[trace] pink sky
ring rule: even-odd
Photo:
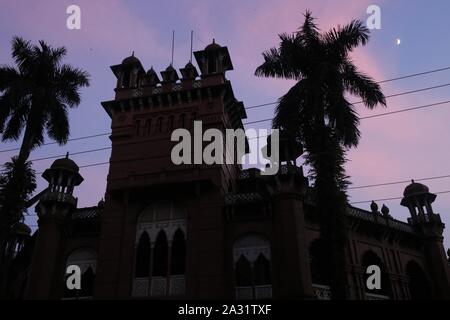
[[[176,30],[175,67],[182,68],[189,58],[189,31],[195,30],[194,49],[201,49],[215,38],[219,44],[228,46],[235,70],[228,73],[236,95],[247,106],[274,101],[288,89],[291,81],[257,78],[253,74],[255,69],[262,61],[261,52],[278,44],[277,33],[295,31],[301,23],[303,10],[311,9],[321,29],[325,30],[338,24],[344,24],[355,18],[367,19],[366,7],[374,1],[300,1],[296,0],[278,1],[137,1],[100,0],[54,1],[0,1],[0,63],[11,63],[9,42],[14,34],[33,41],[44,39],[55,46],[64,44],[68,49],[67,62],[90,71],[92,78],[92,86],[83,91],[83,102],[77,110],[71,111],[72,137],[108,132],[110,126],[109,119],[99,102],[113,98],[114,77],[108,66],[118,63],[134,50],[146,68],[165,69],[170,61],[171,31]],[[449,174],[450,144],[449,108],[445,105],[432,108],[361,121],[362,140],[359,147],[349,153],[348,172],[355,186]],[[447,66],[450,47],[447,33],[447,3],[438,1],[432,9],[425,1],[416,1],[416,7],[404,0],[395,2],[377,1],[382,10],[382,30],[374,30],[369,45],[356,51],[353,57],[359,67],[378,80]],[[85,181],[77,190],[81,206],[95,205],[104,195],[107,165],[82,169]],[[450,99],[447,88],[431,91],[389,99],[388,108],[371,111],[360,109],[363,116]],[[382,84],[385,95],[450,82],[450,71],[426,76]],[[65,147],[47,146],[34,152],[32,158],[107,146],[111,143],[106,137],[70,143]],[[367,200],[401,196],[405,184],[348,191],[352,201]],[[65,29],[65,8],[71,4],[80,5],[82,12],[82,29],[77,32]],[[80,165],[109,160],[109,150],[73,157]],[[434,208],[449,225],[450,195],[438,195]],[[249,110],[247,122],[272,117],[273,107]],[[405,221],[409,213],[396,201],[386,201],[394,217]],[[449,179],[426,181],[433,192],[450,190]],[[51,164],[50,160],[34,163],[39,172]],[[0,161],[6,161],[12,153],[0,153]],[[450,226],[446,233],[446,245],[450,244]],[[267,128],[271,123],[265,122],[254,128]],[[400,46],[394,45],[397,37],[403,38]],[[12,143],[1,147],[5,149],[18,144]],[[369,203],[358,206],[368,209]],[[40,181],[41,188],[46,184]]]

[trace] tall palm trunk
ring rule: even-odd
[[[327,250],[326,255],[328,258],[328,270],[330,277],[332,298],[341,300],[348,298],[348,280],[346,266],[346,249],[347,239],[345,219],[346,197],[339,185],[340,177],[342,170],[341,164],[343,156],[339,142],[330,134],[330,130],[323,125],[321,130],[314,130],[314,136],[309,139],[310,143],[306,146],[309,153],[307,157],[310,164],[315,172],[315,186],[317,197],[317,207],[321,229],[321,236],[324,241]]]
[[[20,163],[24,164],[28,159],[34,144],[35,132],[39,125],[40,112],[38,107],[33,101],[28,119],[26,126],[25,131],[20,150],[18,158]]]

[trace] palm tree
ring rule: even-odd
[[[32,163],[28,161],[26,162],[19,161],[18,157],[13,157],[10,162],[4,163],[4,169],[0,174],[0,262],[0,298],[5,294],[7,278],[7,272],[10,260],[7,250],[7,246],[10,235],[11,227],[17,222],[21,220],[27,208],[27,203],[36,186],[35,172],[32,168]]]
[[[359,72],[349,55],[355,47],[366,44],[369,38],[369,31],[360,21],[355,20],[344,26],[339,26],[324,33],[320,32],[310,12],[306,11],[304,24],[294,34],[281,34],[279,48],[273,48],[263,53],[264,63],[257,68],[255,74],[259,76],[284,78],[295,80],[296,84],[283,96],[279,99],[272,127],[286,130],[290,136],[296,137],[303,143],[306,153],[306,163],[311,167],[310,175],[314,182],[314,188],[317,204],[316,209],[321,223],[321,236],[326,243],[329,271],[331,278],[331,290],[333,299],[346,299],[348,291],[345,254],[346,236],[345,212],[347,204],[346,190],[349,182],[344,168],[347,150],[358,145],[360,134],[358,127],[359,118],[354,105],[346,99],[348,94],[360,97],[366,107],[373,110],[379,104],[386,106],[385,98],[378,84],[365,74]]]
[[[31,165],[27,161],[31,151],[44,143],[44,133],[61,145],[66,143],[69,137],[70,129],[68,118],[68,109],[77,107],[80,103],[80,88],[89,86],[89,76],[87,72],[62,63],[67,50],[63,47],[53,48],[43,41],[39,41],[39,45],[33,45],[19,37],[14,37],[12,41],[12,56],[16,66],[0,66],[0,131],[3,141],[12,140],[17,141],[24,130],[20,151],[17,159],[13,159],[14,170],[9,166],[11,170],[6,183],[2,186],[2,197],[0,197],[0,238],[8,238],[10,226],[20,220],[26,207],[24,198],[33,184],[27,184],[27,180],[23,177],[24,171],[30,169]],[[1,240],[0,247],[0,253],[5,251],[5,243]]]
[[[76,107],[80,104],[80,88],[89,86],[89,75],[85,71],[61,63],[66,53],[65,47],[55,48],[51,47],[43,41],[39,41],[39,45],[33,45],[19,37],[14,37],[12,43],[12,54],[16,67],[4,66],[0,67],[0,132],[3,140],[18,140],[24,130],[24,134],[18,159],[24,163],[32,150],[44,142],[44,130],[51,139],[62,145],[66,143],[70,133],[70,128],[68,118],[68,109]]]

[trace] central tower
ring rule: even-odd
[[[192,298],[224,298],[224,231],[223,204],[224,194],[233,188],[234,181],[240,169],[240,165],[232,164],[214,165],[172,164],[171,151],[176,142],[171,142],[171,133],[178,128],[185,128],[193,134],[193,121],[202,121],[203,129],[214,128],[221,130],[243,128],[242,120],[246,115],[243,103],[235,98],[230,81],[226,79],[225,72],[233,69],[228,49],[214,42],[202,50],[193,53],[200,68],[200,76],[190,60],[180,71],[182,78],[171,64],[161,74],[161,79],[152,67],[146,73],[138,58],[132,55],[111,68],[117,79],[114,100],[101,103],[111,119],[111,132],[112,149],[103,217],[95,295],[102,298],[151,297],[178,296]]]

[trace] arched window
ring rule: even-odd
[[[237,299],[266,299],[272,297],[271,274],[271,255],[270,242],[265,238],[255,234],[250,234],[240,238],[234,243],[233,250],[233,255],[235,274],[235,293]]]
[[[176,206],[172,203],[168,201],[161,201],[153,204],[144,209],[139,216],[137,221],[136,244],[136,274],[141,275],[134,278],[132,295],[136,297],[157,296],[183,296],[185,292],[186,246],[185,242],[186,228],[186,214],[185,209],[181,206]]]
[[[179,228],[175,233],[173,242],[172,243],[171,266],[171,275],[185,275],[186,254],[185,241],[183,232]]]
[[[409,288],[410,296],[411,300],[424,300],[431,299],[432,290],[429,282],[423,270],[416,261],[409,261],[406,267],[406,273],[409,278]]]
[[[150,253],[151,249],[150,240],[147,232],[143,232],[141,236],[138,245],[136,253],[135,273],[135,277],[148,277],[150,270]]]
[[[236,271],[236,286],[239,287],[245,287],[252,286],[253,282],[252,277],[252,268],[251,264],[247,259],[245,256],[240,256],[240,257],[235,267]]]
[[[89,297],[93,295],[94,286],[95,278],[95,274],[91,266],[83,273],[81,280],[80,298],[81,297]]]
[[[379,256],[373,251],[369,250],[364,253],[362,257],[362,264],[364,273],[363,280],[366,291],[366,298],[371,299],[373,294],[377,295],[384,296],[388,298],[391,292],[391,286],[389,276],[386,271],[384,264]],[[379,266],[381,273],[381,289],[369,289],[367,286],[367,281],[371,274],[366,273],[367,268],[372,265]]]
[[[270,285],[271,283],[271,269],[269,260],[262,254],[260,254],[256,260],[254,264],[254,281],[255,285],[259,286],[262,285]]]
[[[66,285],[66,281],[64,281],[64,298],[88,298],[93,296],[94,286],[95,281],[96,263],[96,255],[95,251],[87,248],[82,249],[78,249],[72,252],[67,259],[66,268],[71,265],[75,265],[79,267],[81,272],[81,289],[75,289],[69,290]]]
[[[168,273],[168,247],[167,238],[165,233],[162,229],[158,235],[156,239],[154,250],[153,276],[161,276],[165,277]]]

